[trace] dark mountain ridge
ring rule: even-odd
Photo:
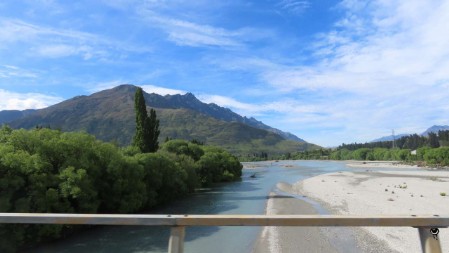
[[[213,103],[206,104],[197,99],[192,93],[187,93],[183,95],[178,94],[174,95],[167,95],[163,96],[153,93],[150,94],[146,93],[145,98],[149,106],[158,108],[177,109],[184,108],[193,110],[223,121],[230,122],[238,122],[257,128],[267,130],[280,135],[286,139],[303,142],[305,141],[290,133],[271,127],[252,117],[248,118],[248,117],[239,115],[228,108],[221,107]],[[133,89],[126,85],[116,87],[119,89]],[[135,89],[135,86],[131,86]]]
[[[161,139],[166,137],[188,139],[197,139],[210,144],[222,146],[237,153],[259,152],[285,153],[317,147],[302,140],[298,141],[289,140],[277,133],[278,130],[265,125],[261,122],[243,117],[226,108],[213,104],[207,104],[200,102],[191,92],[184,95],[170,95],[162,96],[154,93],[150,94],[144,92],[144,96],[148,106],[155,108],[161,123]],[[67,131],[78,131],[82,130],[95,135],[99,139],[107,141],[115,141],[120,145],[129,145],[135,130],[134,94],[137,87],[132,85],[121,85],[114,88],[98,92],[88,96],[78,96],[48,107],[17,116],[9,121],[0,121],[0,123],[7,123],[14,128],[33,128],[39,126],[55,128]],[[0,119],[5,115],[3,110],[0,114]]]
[[[0,111],[0,124],[5,123],[21,118],[30,114],[36,111],[37,110],[32,109],[29,109],[21,111],[19,110],[6,110]]]

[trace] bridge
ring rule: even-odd
[[[88,225],[128,225],[151,226],[167,226],[171,227],[171,233],[168,242],[168,253],[183,253],[184,246],[185,227],[190,226],[285,226],[314,227],[318,226],[327,227],[339,226],[360,227],[370,226],[383,227],[413,227],[418,229],[420,242],[422,247],[422,252],[429,253],[442,253],[440,242],[435,234],[431,232],[431,228],[443,228],[449,226],[449,216],[430,215],[426,216],[360,216],[326,215],[141,215],[135,214],[131,215],[113,214],[73,214],[51,213],[0,213],[0,223],[33,224],[65,224]]]

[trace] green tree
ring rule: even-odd
[[[146,107],[145,100],[143,96],[143,92],[141,88],[137,88],[135,95],[134,103],[136,118],[136,132],[133,141],[133,145],[137,147],[142,151],[140,152],[147,152],[149,151],[148,142],[148,138],[145,129],[145,125],[148,117]]]
[[[429,140],[429,146],[432,148],[438,148],[440,145],[438,139],[438,137],[436,133],[430,132],[428,136]]]
[[[139,148],[141,152],[145,153],[156,152],[159,147],[158,142],[159,132],[159,121],[157,118],[155,110],[153,109],[150,110],[150,117],[147,113],[145,100],[143,94],[142,88],[137,88],[135,95],[135,102],[136,124],[136,132],[133,141],[133,145]]]
[[[155,152],[157,151],[159,147],[158,138],[160,133],[159,126],[159,120],[157,119],[156,112],[154,109],[150,109],[150,115],[147,121],[148,126],[149,142],[149,152]]]

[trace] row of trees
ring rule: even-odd
[[[300,152],[293,154],[287,154],[278,158],[281,159],[312,160],[365,160],[373,161],[377,160],[394,161],[405,161],[407,162],[420,161],[424,162],[428,165],[445,166],[449,166],[449,147],[441,147],[437,148],[425,147],[421,147],[416,150],[416,155],[411,153],[412,149],[401,149],[397,148],[393,149],[381,148],[360,148],[355,150],[343,149],[338,149],[334,150],[328,149],[320,149],[309,151]]]
[[[449,147],[441,147],[437,148],[425,147],[421,147],[416,150],[416,154],[412,154],[412,150],[408,149],[395,149],[375,148],[373,149],[363,148],[352,151],[346,149],[336,150],[331,153],[329,158],[335,160],[348,160],[352,159],[357,160],[379,160],[410,161],[420,161],[424,162],[428,165],[445,166],[449,166]]]
[[[411,135],[402,137],[395,140],[395,147],[402,149],[407,149],[416,150],[417,148],[426,147],[437,148],[441,146],[449,146],[449,129],[444,131],[440,131],[437,133],[430,132],[427,137],[416,134]],[[382,142],[360,143],[344,144],[340,145],[337,149],[343,149],[354,150],[362,148],[391,148],[393,145],[393,141],[384,141]]]

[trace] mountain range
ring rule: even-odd
[[[201,102],[191,93],[163,96],[153,93],[149,94],[144,92],[147,107],[154,108],[160,121],[160,140],[168,138],[195,139],[210,144],[223,147],[234,153],[241,154],[251,154],[261,152],[273,154],[280,154],[319,147],[311,144],[292,134],[269,126],[253,118],[244,117],[228,109],[212,103],[208,104]],[[29,129],[39,126],[48,127],[65,131],[85,131],[104,141],[112,141],[122,145],[129,145],[135,132],[134,93],[138,87],[131,85],[121,85],[114,88],[98,92],[88,96],[78,96],[43,109],[18,111],[10,110],[0,112],[0,124],[7,124],[13,128],[24,128]]]
[[[438,133],[438,131],[447,130],[449,130],[449,126],[445,125],[435,125],[430,127],[422,133],[419,135],[427,137],[429,133]],[[379,138],[375,139],[369,142],[376,142],[389,141],[393,141],[394,137],[396,139],[398,139],[405,136],[409,136],[411,134],[398,134],[394,136],[392,135],[386,136]]]

